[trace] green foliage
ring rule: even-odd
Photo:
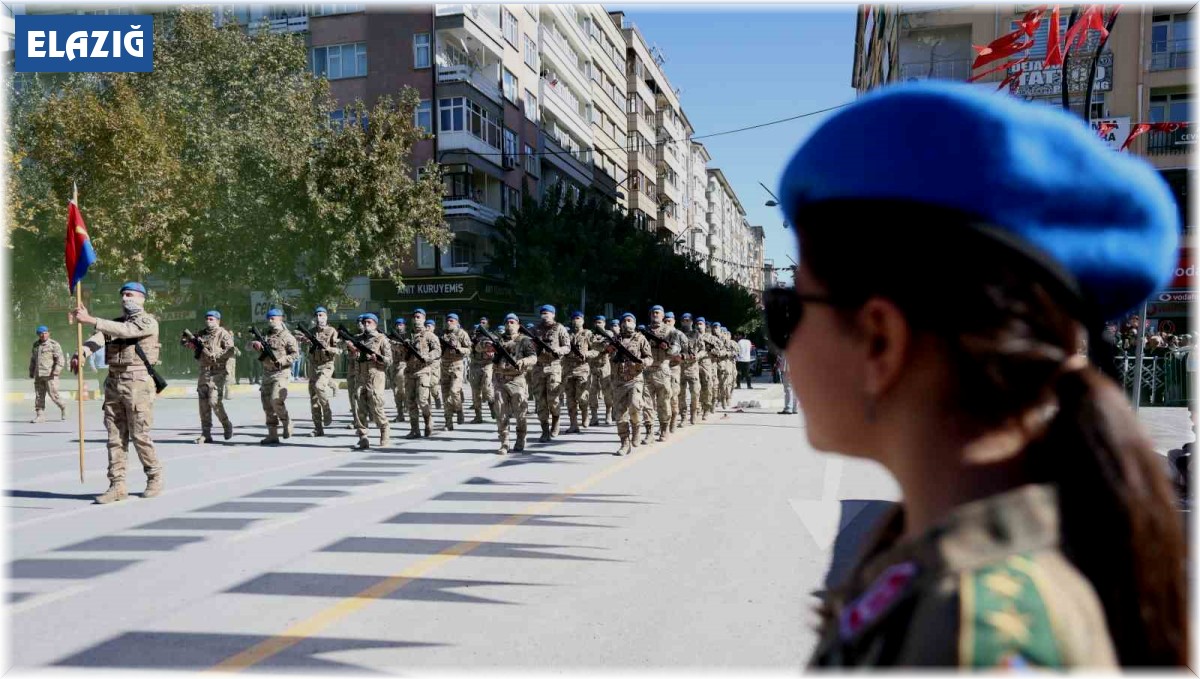
[[[586,284],[589,315],[602,312],[604,303],[611,302],[616,312],[631,311],[642,320],[648,318],[649,307],[658,303],[680,315],[685,311],[723,323],[735,331],[752,332],[762,323],[757,303],[751,292],[737,284],[720,282],[704,271],[700,262],[674,251],[669,241],[637,227],[632,217],[621,213],[602,200],[582,196],[575,201],[552,188],[539,204],[527,196],[518,212],[497,222],[490,272],[507,281],[524,294],[525,309],[541,303],[553,303],[562,310],[577,308],[581,290]]]
[[[187,278],[208,304],[246,304],[248,290],[301,289],[300,305],[323,302],[335,306],[347,281],[355,275],[396,276],[417,235],[439,246],[451,238],[442,215],[440,170],[431,165],[419,180],[410,162],[412,146],[425,136],[412,117],[420,98],[411,87],[367,106],[358,101],[345,110],[346,125],[331,124],[328,112],[334,109],[327,82],[307,72],[307,52],[302,37],[214,24],[211,8],[172,10],[156,17],[154,72],[46,75],[23,80],[10,98],[7,248],[12,249],[12,293],[17,315],[34,313],[47,300],[66,296],[62,256],[66,206],[73,181],[78,182],[81,206],[99,259],[96,270],[110,279],[143,279],[152,274],[172,287],[155,293],[169,300]]]

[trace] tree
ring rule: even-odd
[[[489,271],[525,294],[521,302],[528,308],[541,303],[554,303],[565,309],[577,306],[582,288],[586,285],[589,307],[584,313],[597,313],[606,301],[613,303],[617,312],[631,311],[642,320],[647,318],[650,305],[659,304],[678,313],[688,311],[722,323],[737,331],[751,332],[761,324],[757,303],[752,294],[740,285],[718,281],[690,257],[675,252],[670,240],[639,228],[631,216],[622,214],[606,202],[583,196],[575,200],[565,196],[560,187],[550,188],[540,203],[526,198],[515,215],[498,219]]]
[[[248,31],[230,22],[217,28],[209,9],[172,10],[156,17],[153,72],[43,75],[15,80],[9,128],[8,247],[12,249],[12,287],[17,313],[63,295],[62,246],[64,210],[74,180],[99,260],[96,270],[112,279],[136,279],[154,275],[168,283],[168,290],[154,290],[160,302],[178,293],[180,280],[190,280],[208,304],[243,302],[249,290],[300,289],[302,305],[321,302],[335,307],[349,278],[363,274],[397,278],[418,234],[434,245],[448,244],[451,236],[442,214],[440,168],[430,162],[418,178],[410,162],[412,147],[426,135],[413,119],[419,96],[410,88],[368,106],[356,101],[343,111],[343,125],[330,121],[334,105],[325,80],[309,74],[303,38],[264,30]]]

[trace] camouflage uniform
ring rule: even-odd
[[[33,345],[29,369],[30,378],[34,379],[35,393],[35,422],[43,421],[46,395],[60,410],[61,419],[66,420],[65,405],[58,392],[58,378],[66,362],[65,356],[60,344],[55,340],[48,338],[43,342],[40,338]]]
[[[494,367],[492,362],[484,356],[484,347],[488,341],[482,332],[477,332],[474,338],[470,355],[470,367],[468,375],[473,397],[473,407],[475,414],[472,423],[483,423],[482,413],[483,404],[486,403],[493,419],[497,418],[493,380]]]
[[[601,395],[603,395],[606,413],[605,425],[609,423],[607,413],[611,408],[612,399],[610,379],[611,373],[610,358],[606,351],[596,351],[596,356],[589,360],[590,370],[590,379],[588,389],[588,403],[590,414],[590,425],[595,426],[599,424],[600,402]],[[603,346],[606,341],[601,334],[593,334],[593,346]]]
[[[151,365],[159,361],[158,321],[143,309],[112,320],[98,319],[95,324],[97,332],[85,341],[85,351],[88,355],[103,346],[109,371],[104,386],[104,421],[108,435],[108,478],[113,499],[124,499],[125,489],[127,445],[132,441],[147,477],[147,492],[161,488],[162,467],[157,457],[150,431],[153,423],[153,406],[157,393],[145,363],[136,353],[139,346]]]
[[[333,396],[333,373],[335,361],[341,350],[337,343],[337,329],[331,326],[313,326],[311,332],[326,348],[310,347],[309,354],[309,370],[308,379],[310,408],[314,425],[314,435],[318,436],[323,435],[325,426],[329,426],[332,421],[332,411],[330,402]]]
[[[470,351],[471,338],[463,328],[458,327],[453,330],[448,329],[442,334],[443,349],[441,359],[441,372],[439,378],[446,422],[446,429],[452,431],[456,420],[460,425],[463,421],[463,406],[464,396],[463,391],[464,359]]]
[[[260,386],[260,400],[266,419],[268,434],[263,443],[275,443],[279,441],[280,425],[282,425],[283,438],[288,438],[292,435],[293,425],[286,407],[287,387],[289,381],[291,365],[299,356],[298,344],[293,335],[282,325],[277,329],[269,326],[264,336],[266,343],[265,349],[269,357],[265,358],[259,355],[263,370],[262,382]]]
[[[566,328],[557,322],[540,322],[530,331],[550,347],[551,352],[540,351],[532,373],[532,390],[537,414],[542,430],[541,442],[547,442],[558,434],[560,414],[558,401],[562,386],[562,367],[561,358],[569,352],[569,339]]]
[[[359,437],[358,448],[364,449],[369,447],[367,436],[371,421],[380,429],[380,446],[386,446],[389,442],[389,423],[384,410],[384,394],[386,386],[386,375],[392,362],[392,352],[391,343],[385,335],[373,329],[368,329],[359,338],[360,342],[381,357],[382,361],[365,359],[366,355],[361,352],[353,363],[358,391],[356,395],[358,416],[355,420],[355,432]]]
[[[1053,485],[1029,484],[955,508],[933,528],[914,539],[900,540],[905,519],[899,507],[887,518],[857,565],[825,595],[820,640],[809,664],[815,667],[870,667],[893,666],[958,668],[1065,668],[1081,666],[1117,670],[1117,660],[1103,608],[1089,580],[1065,557],[1066,546],[1060,544],[1058,503]]]
[[[674,342],[679,348],[679,354],[670,358],[671,382],[672,389],[669,401],[670,417],[668,424],[668,432],[673,433],[681,418],[681,410],[679,400],[681,390],[682,368],[682,356],[685,349],[688,345],[688,338],[672,324],[670,326]]]
[[[590,361],[599,355],[599,351],[592,348],[593,336],[590,330],[583,328],[577,330],[572,326],[568,331],[568,352],[562,360],[564,376],[564,388],[570,424],[567,433],[580,433],[580,423],[585,430],[588,426],[589,388],[591,382],[590,369]]]
[[[695,424],[697,412],[701,409],[701,362],[707,358],[705,343],[701,338],[699,332],[694,327],[689,331],[682,331],[687,343],[683,353],[680,388],[678,400],[678,406],[682,423],[683,418],[687,419],[688,424]]]
[[[524,451],[526,440],[529,390],[526,380],[526,373],[538,360],[534,345],[530,339],[519,334],[508,334],[506,328],[502,327],[498,336],[504,347],[517,363],[516,367],[509,364],[498,351],[492,360],[494,388],[499,412],[497,427],[500,445],[498,454],[506,454],[508,450],[507,442],[509,421],[515,419],[516,440],[513,451]]]
[[[200,343],[199,374],[197,387],[202,439],[211,441],[212,416],[214,411],[223,428],[224,438],[228,441],[232,436],[232,424],[225,410],[224,403],[227,385],[229,360],[233,357],[234,339],[231,332],[223,327],[218,326],[214,328],[206,328],[194,337]]]
[[[622,327],[620,334],[615,339],[635,357],[642,360],[633,363],[619,352],[610,353],[613,385],[613,416],[616,420],[621,445],[616,454],[621,455],[629,454],[631,448],[638,445],[636,437],[641,407],[641,386],[643,382],[642,374],[653,362],[652,350],[649,341],[639,332],[629,331]]]
[[[411,420],[409,438],[418,438],[422,434],[418,431],[422,418],[424,423],[424,434],[427,438],[432,432],[432,410],[430,395],[435,382],[435,371],[441,356],[441,344],[431,330],[421,326],[410,339],[420,353],[406,352],[407,364],[405,373],[406,379],[406,399]]]
[[[717,389],[717,366],[720,360],[722,345],[718,342],[716,337],[706,329],[702,332],[696,331],[704,349],[703,355],[698,359],[700,378],[700,401],[701,419],[706,420],[708,415],[713,413]]]
[[[739,349],[737,343],[731,339],[727,330],[724,332],[725,354],[726,358],[724,362],[725,366],[723,385],[723,402],[726,408],[730,407],[732,398],[732,393],[735,387],[737,372],[736,359]]]
[[[406,352],[402,343],[390,338],[392,348],[393,359],[389,377],[392,381],[392,390],[394,403],[397,413],[395,422],[401,423],[405,421],[406,401],[405,388],[406,358]],[[397,335],[402,334],[399,328],[407,326],[396,326],[392,332]]]
[[[652,323],[647,326],[647,331],[659,339],[665,347],[656,342],[651,343],[653,361],[647,372],[646,382],[648,395],[658,423],[658,441],[666,440],[672,415],[671,403],[674,393],[672,385],[671,359],[681,353],[674,332],[666,323]],[[652,425],[648,419],[644,424],[647,433],[643,443],[648,443]]]

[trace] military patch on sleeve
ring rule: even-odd
[[[902,562],[889,567],[879,576],[863,594],[846,606],[840,617],[839,628],[841,639],[846,642],[856,636],[865,627],[882,616],[908,589],[918,570],[915,562]]]
[[[959,647],[960,665],[964,667],[1005,667],[1013,669],[1033,667],[1060,667],[1062,660],[1047,606],[1030,572],[1033,565],[1026,556],[1013,556],[1000,563],[962,574],[960,584],[960,612]]]

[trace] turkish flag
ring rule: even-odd
[[[69,202],[65,246],[65,260],[66,270],[70,291],[74,292],[76,284],[86,275],[90,267],[97,259],[96,255],[90,241],[84,220],[74,198]]]

